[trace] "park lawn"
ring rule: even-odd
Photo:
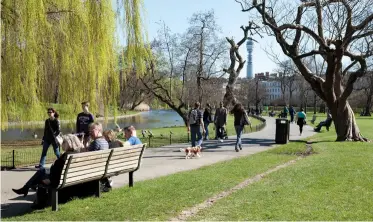
[[[317,153],[299,161],[294,165],[271,174],[259,182],[245,188],[218,202],[212,207],[201,212],[189,220],[373,220],[373,191],[372,187],[373,181],[373,143],[347,142],[341,142],[335,143],[335,133],[333,128],[330,132],[318,134],[311,139],[315,142],[311,145]],[[358,117],[357,121],[364,136],[373,139],[373,118]],[[279,153],[281,148],[269,151]]]
[[[140,220],[166,220],[176,215],[184,209],[200,203],[210,197],[235,186],[247,178],[266,171],[271,168],[296,158],[298,157],[294,155],[279,154],[274,152],[266,151],[261,153],[214,164],[194,170],[179,173],[146,181],[136,182],[133,188],[126,187],[115,189],[108,193],[103,193],[101,198],[90,198],[74,200],[60,206],[59,212],[51,212],[51,208],[33,212],[26,215],[2,219],[19,221],[30,220]],[[294,150],[305,151],[305,141],[300,141],[282,146],[282,150],[287,148]]]

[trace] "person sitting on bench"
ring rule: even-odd
[[[43,167],[38,170],[25,184],[22,188],[18,189],[12,189],[15,193],[20,195],[27,196],[29,189],[41,184],[47,185],[55,188],[58,186],[65,162],[67,158],[68,154],[81,152],[85,148],[81,140],[76,136],[72,134],[67,135],[63,136],[63,142],[61,146],[64,151],[64,153],[55,161],[51,167],[49,172]],[[39,208],[39,206],[33,206],[33,208]],[[37,197],[39,191],[37,189]],[[38,205],[42,205],[39,202]]]
[[[329,128],[332,122],[332,116],[330,112],[331,111],[328,111],[327,118],[325,121],[321,121],[314,129],[315,132],[320,132],[321,129],[324,125],[326,128],[328,132],[329,130]]]

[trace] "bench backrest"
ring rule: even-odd
[[[129,146],[111,149],[89,152],[68,155],[68,156],[62,171],[59,184],[57,188],[59,189],[81,183],[101,179],[110,176],[128,172],[136,171],[140,166],[141,161],[146,144],[139,145]]]

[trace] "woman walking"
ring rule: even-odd
[[[237,103],[233,108],[230,113],[234,115],[234,125],[237,136],[235,147],[235,151],[238,152],[240,151],[238,150],[242,150],[242,144],[241,140],[242,132],[244,128],[245,125],[250,125],[250,121],[247,114],[242,105],[243,104]]]
[[[297,113],[297,124],[299,127],[300,135],[302,135],[303,130],[303,126],[305,123],[306,118],[306,114],[304,113],[304,109],[302,108],[300,112]]]
[[[50,145],[52,145],[56,156],[58,158],[60,157],[59,146],[59,144],[57,144],[56,138],[60,133],[60,122],[58,119],[59,115],[56,111],[56,110],[52,108],[48,108],[47,111],[49,118],[45,121],[44,134],[42,141],[43,148],[40,160],[39,165],[36,165],[35,168],[40,168],[44,167],[45,162],[48,149]]]
[[[203,119],[205,131],[204,140],[209,140],[209,132],[208,127],[209,125],[212,121],[211,105],[208,103],[207,102],[206,107],[203,114]]]

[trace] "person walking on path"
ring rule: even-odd
[[[215,139],[223,139],[223,131],[224,131],[227,124],[227,115],[228,113],[226,108],[224,107],[223,102],[220,102],[220,107],[217,109],[216,110],[214,118],[215,128]]]
[[[242,150],[242,143],[241,139],[242,133],[243,130],[245,125],[249,125],[251,124],[247,114],[242,105],[243,104],[237,103],[233,108],[230,113],[234,115],[234,126],[236,131],[237,137],[235,147],[235,151],[238,152],[240,151],[238,150]]]
[[[208,104],[207,102],[206,107],[203,114],[203,120],[205,132],[204,140],[208,140],[209,138],[209,132],[208,128],[209,124],[212,122],[212,111],[211,107],[209,103]]]
[[[59,145],[56,140],[56,138],[60,133],[60,122],[58,119],[59,115],[56,111],[56,110],[52,108],[48,108],[47,111],[49,117],[45,122],[44,131],[44,135],[41,143],[43,146],[42,152],[39,164],[34,167],[37,168],[43,168],[45,164],[46,156],[50,145],[52,145],[56,156],[58,158],[60,157],[59,146]]]
[[[90,139],[89,132],[89,125],[94,122],[94,118],[93,114],[89,112],[89,102],[83,102],[81,103],[83,111],[84,112],[79,113],[77,117],[76,126],[76,132],[77,134],[81,134],[84,133],[83,139],[83,143],[86,148]],[[79,136],[80,138],[82,137],[80,136]]]
[[[301,136],[303,131],[303,127],[305,123],[306,118],[306,114],[304,113],[304,109],[302,108],[300,112],[297,113],[297,125],[299,126],[300,136]]]
[[[287,116],[289,112],[288,108],[285,104],[283,112],[283,118],[287,118]]]
[[[188,132],[192,133],[191,134],[191,143],[192,147],[199,146],[203,145],[202,144],[202,132],[205,134],[205,130],[203,120],[203,115],[201,111],[199,110],[200,106],[200,102],[196,102],[194,108],[189,112],[188,119]],[[201,127],[202,129],[203,130],[201,132]]]
[[[293,107],[294,106],[290,106],[289,110],[290,118],[291,118],[290,122],[293,123],[294,121],[294,116],[296,113]]]

